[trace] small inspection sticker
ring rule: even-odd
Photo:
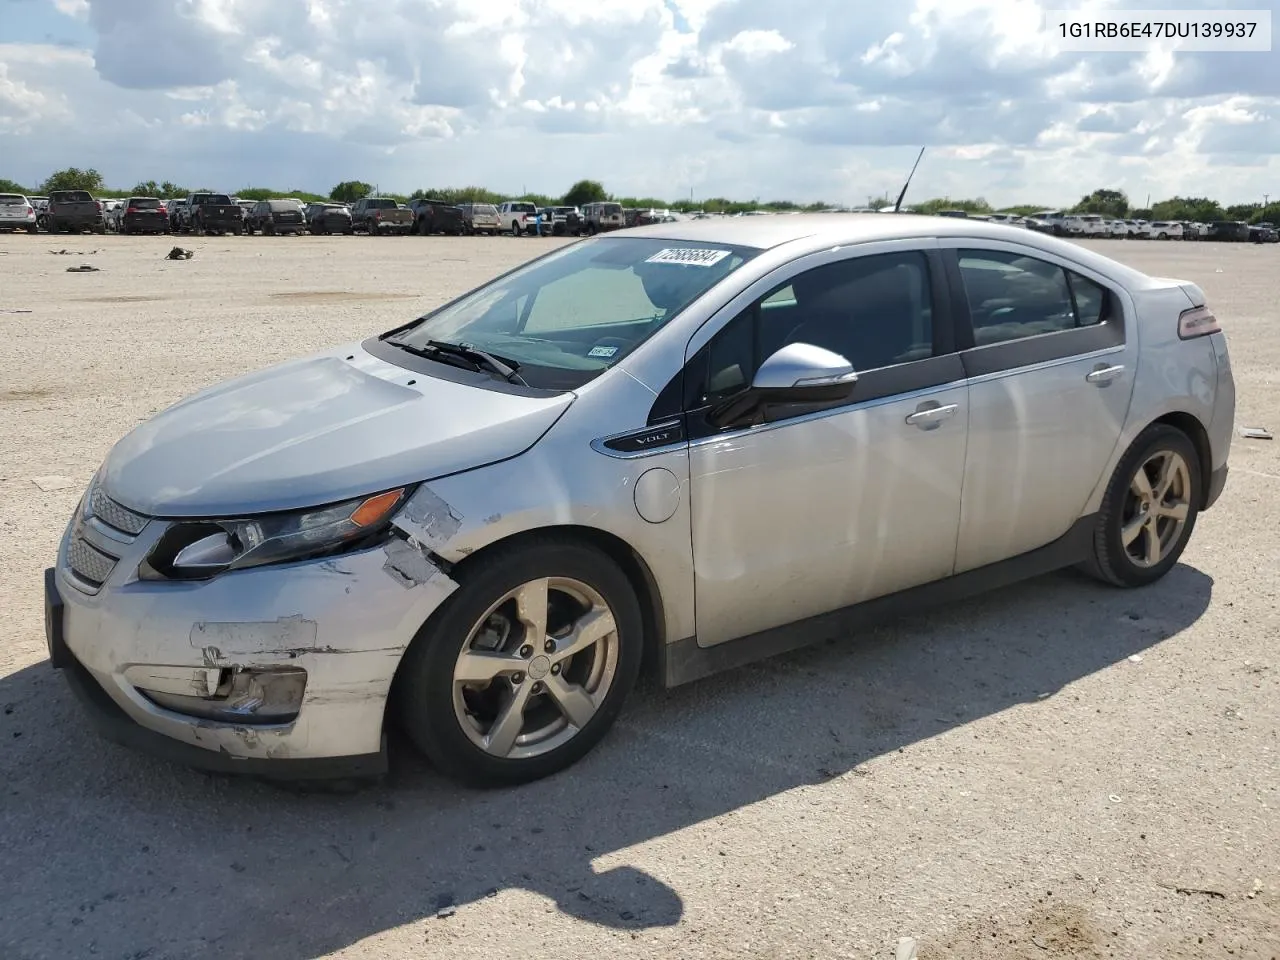
[[[593,358],[611,358],[617,353],[619,348],[615,346],[593,346],[586,356]]]
[[[727,250],[692,248],[668,248],[660,251],[647,258],[646,262],[689,265],[709,267],[714,265],[729,255],[731,251]]]

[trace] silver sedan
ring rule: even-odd
[[[954,218],[830,214],[690,221],[619,231],[559,248],[398,329],[210,387],[141,424],[113,448],[71,520],[46,580],[49,650],[106,736],[191,764],[289,778],[378,773],[386,767],[385,728],[394,720],[442,771],[473,782],[514,784],[573,764],[604,736],[644,667],[672,686],[893,614],[1075,564],[1116,587],[1139,588],[1167,574],[1225,483],[1236,397],[1224,334],[1194,282],[1152,278],[1064,240],[1026,230]]]

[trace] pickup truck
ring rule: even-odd
[[[351,214],[353,230],[367,232],[370,236],[390,234],[407,234],[415,227],[414,212],[399,205],[397,201],[391,198],[374,198],[359,199],[352,207]]]
[[[66,231],[78,233],[87,229],[99,234],[106,234],[106,226],[103,205],[100,201],[95,200],[87,190],[68,190],[66,191],[52,191],[45,212],[45,221],[49,232],[54,233]]]
[[[410,201],[409,207],[415,218],[413,232],[425,236],[435,233],[442,233],[450,235],[462,235],[466,228],[461,210],[458,206],[449,204],[444,201],[427,198]]]
[[[213,193],[194,193],[188,195],[186,203],[182,211],[182,222],[181,229],[185,232],[201,235],[207,234],[224,235],[228,233],[242,235],[245,231],[243,207],[233,201],[229,195]]]

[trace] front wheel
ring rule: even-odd
[[[396,700],[406,732],[442,773],[476,785],[510,785],[539,779],[574,764],[602,739],[615,720],[639,673],[643,630],[639,601],[625,573],[606,555],[592,547],[559,538],[539,538],[499,551],[457,571],[460,587],[422,629],[406,655],[396,680]]]
[[[1119,463],[1105,493],[1094,534],[1093,554],[1085,570],[1105,582],[1124,587],[1144,586],[1160,579],[1176,564],[1193,531],[1202,499],[1202,478],[1198,451],[1185,433],[1167,424],[1154,424],[1141,433]]]

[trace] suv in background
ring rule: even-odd
[[[614,202],[594,202],[584,205],[581,209],[585,230],[589,234],[621,229],[625,224],[625,214],[621,205]]]
[[[35,234],[38,229],[35,209],[31,203],[25,195],[9,193],[0,193],[0,230],[24,230],[29,233]]]
[[[496,235],[503,229],[497,206],[486,203],[466,203],[459,206],[465,230],[470,234],[479,234]]]
[[[1180,222],[1162,221],[1155,221],[1149,225],[1149,237],[1159,240],[1183,239],[1184,231],[1183,226]]]
[[[534,203],[526,201],[506,201],[498,206],[498,213],[501,231],[517,236],[536,232],[536,220],[538,209]]]
[[[292,199],[274,199],[255,203],[245,221],[246,230],[251,235],[259,231],[265,236],[284,234],[301,234],[306,231],[307,225],[301,204]]]
[[[304,214],[311,235],[353,234],[353,229],[350,210],[345,204],[333,202],[314,203],[307,207]]]
[[[114,218],[116,231],[121,234],[148,233],[162,234],[170,231],[169,214],[162,200],[152,197],[130,197],[116,210]]]

